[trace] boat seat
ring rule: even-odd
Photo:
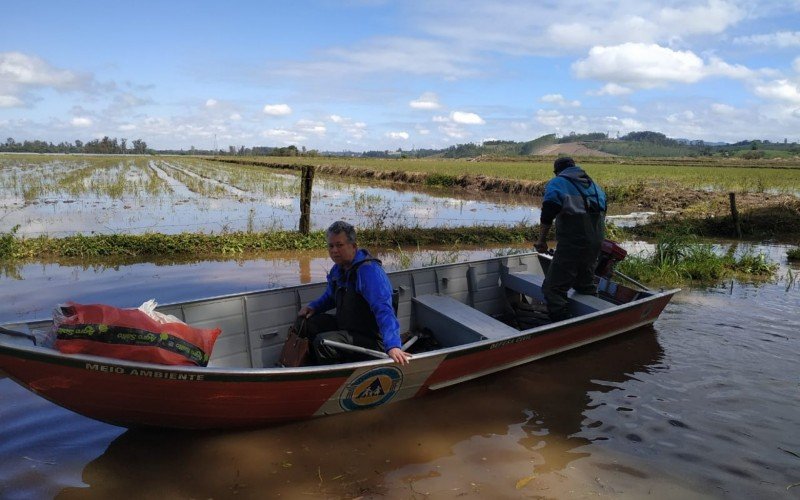
[[[501,277],[504,286],[514,291],[531,297],[539,301],[544,301],[544,297],[542,293],[542,285],[544,280],[544,276],[525,273],[508,273]],[[568,297],[570,313],[574,316],[587,314],[615,307],[615,305],[596,296],[576,293],[574,290],[569,290]]]
[[[412,299],[415,305],[418,326],[429,329],[441,345],[447,347],[489,339],[499,339],[518,334],[519,331],[484,313],[448,296],[428,294],[417,296]]]

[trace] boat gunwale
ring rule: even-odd
[[[360,368],[394,364],[391,359],[379,359],[332,365],[315,366],[254,368],[207,367],[183,365],[165,365],[83,354],[66,354],[51,348],[23,345],[5,340],[0,334],[0,354],[6,353],[12,356],[24,353],[25,358],[48,363],[76,365],[91,363],[100,363],[106,366],[116,366],[127,369],[148,370],[194,374],[200,374],[213,377],[214,382],[226,378],[238,378],[259,376],[278,381],[286,377],[293,379],[304,375],[315,378],[347,375]],[[656,292],[647,292],[652,295],[629,302],[557,322],[538,326],[501,338],[492,338],[424,352],[411,355],[413,360],[441,356],[448,358],[455,353],[459,357],[472,354],[476,351],[484,350],[492,345],[526,337],[518,342],[528,340],[533,337],[557,332],[567,326],[589,322],[600,317],[609,316],[678,293],[680,288]],[[655,321],[657,317],[650,321],[631,323],[631,330]],[[41,323],[52,323],[52,320],[29,321],[24,324]],[[237,293],[236,296],[240,296],[258,292]],[[190,302],[202,302],[216,298],[209,298]],[[302,287],[310,284],[296,285]]]

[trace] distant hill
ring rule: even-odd
[[[668,157],[685,157],[718,156],[752,158],[769,158],[795,156],[800,155],[800,145],[786,141],[782,143],[774,143],[760,140],[742,141],[734,144],[720,143],[707,143],[701,140],[672,139],[661,133],[648,131],[630,133],[618,138],[608,138],[605,133],[573,134],[559,138],[554,134],[549,134],[530,141],[522,142],[502,140],[487,141],[482,144],[469,143],[452,146],[443,150],[431,150],[419,151],[409,154],[419,157],[473,158],[478,157],[510,157],[536,155],[549,156],[565,155],[580,156]]]

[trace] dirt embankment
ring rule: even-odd
[[[559,144],[554,144],[542,147],[534,152],[535,155],[548,155],[587,156],[593,156],[610,157],[615,155],[590,148],[580,143],[561,143]]]
[[[653,186],[640,184],[628,186],[605,186],[610,202],[635,207],[639,210],[663,213],[672,218],[718,221],[724,217],[730,217],[731,210],[728,193],[714,192],[686,188],[676,184]],[[547,181],[533,181],[504,179],[478,175],[451,176],[438,174],[392,170],[373,170],[361,167],[324,165],[315,165],[318,174],[384,181],[423,186],[459,187],[463,189],[535,196],[543,196]],[[759,235],[771,234],[781,237],[781,227],[785,228],[786,237],[793,238],[800,233],[800,199],[790,195],[777,195],[765,193],[736,193],[737,208],[743,219],[750,218]],[[217,158],[216,161],[239,164],[248,164],[284,170],[301,170],[304,165],[298,165],[231,158]]]

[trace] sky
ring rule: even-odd
[[[548,134],[603,132],[612,137],[649,129],[673,137],[726,143],[754,139],[800,141],[800,0],[628,0],[612,1],[418,0],[217,1],[193,0],[120,2],[78,1],[4,1],[0,13],[0,140],[85,141],[106,136],[142,140],[155,149],[201,149],[291,145],[324,151],[407,150],[500,139],[526,141]]]

